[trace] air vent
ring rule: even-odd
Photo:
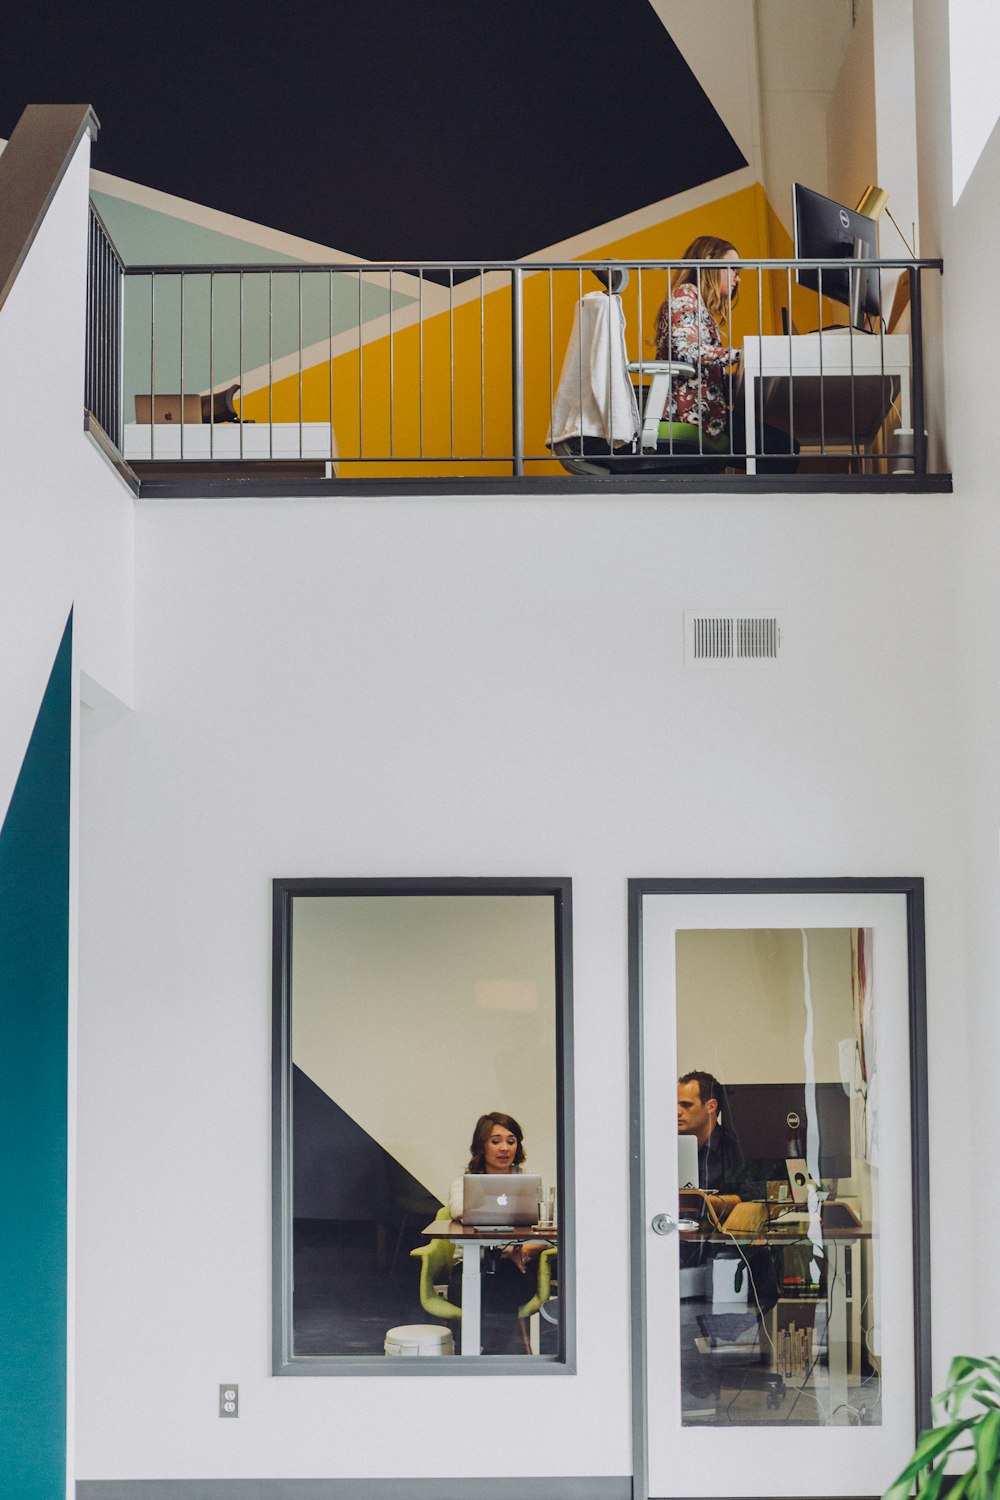
[[[736,614],[692,610],[685,612],[685,663],[689,666],[730,666],[773,665],[778,659],[781,641],[781,623],[779,614],[747,611]]]

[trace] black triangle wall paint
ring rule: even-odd
[[[744,157],[648,0],[509,0],[487,7],[464,0],[368,0],[364,5],[311,7],[305,24],[265,6],[241,7],[237,24],[206,28],[203,7],[175,0],[165,25],[150,25],[143,7],[109,0],[97,8],[8,7],[0,56],[0,134],[9,136],[25,103],[47,98],[91,101],[102,124],[92,162],[103,171],[370,259],[515,259],[743,167]],[[295,78],[276,105],[274,79]],[[240,149],[228,147],[237,120]]]
[[[404,1202],[427,1200],[429,1218],[439,1200],[299,1068],[293,1066],[293,1201],[295,1218],[374,1222],[389,1226],[399,1222]]]

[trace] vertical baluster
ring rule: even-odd
[[[395,372],[394,349],[393,312],[393,271],[391,266],[388,273],[388,289],[389,367],[389,455],[391,460],[394,456],[394,378]]]
[[[424,281],[424,270],[422,266],[418,273],[418,327],[419,331],[418,348],[418,384],[419,388],[418,407],[419,437],[419,454],[422,460],[424,453],[424,330],[423,307]]]
[[[156,329],[155,306],[155,293],[156,275],[152,273],[150,279],[151,301],[150,334],[150,348],[151,374],[150,385],[151,389],[150,400],[150,455],[151,459],[155,457],[155,396],[156,388],[155,365],[155,347]]]
[[[240,403],[240,420],[238,437],[240,461],[244,460],[244,435],[242,419],[243,413],[243,383],[244,349],[245,295],[245,275],[242,269],[239,273],[239,307],[238,311],[239,325],[238,376]]]
[[[183,461],[185,437],[184,424],[185,366],[184,311],[185,273],[181,270],[179,281],[179,317],[180,321],[179,336],[180,400],[180,457]],[[210,400],[210,411],[214,422],[214,392]]]
[[[513,266],[512,271],[512,415],[513,437],[513,473],[515,477],[522,477],[524,472],[523,448],[524,434],[523,349],[523,272],[521,266]]]
[[[215,365],[214,359],[215,353],[214,326],[214,285],[215,273],[210,271],[209,295],[210,373],[210,410],[214,419]],[[209,433],[209,459],[214,461],[214,421],[210,424]]]
[[[334,384],[333,380],[334,336],[334,317],[333,313],[334,299],[334,272],[331,267],[328,274],[328,327],[329,391],[329,458],[332,466],[334,459]]]
[[[549,393],[549,427],[550,441],[554,439],[554,328],[553,305],[553,268],[550,264],[547,270],[548,320],[548,371]]]
[[[420,420],[420,457],[424,457],[424,270],[422,265],[418,274],[417,295],[417,325],[420,330],[420,339],[417,352],[417,371],[418,379],[417,383],[420,388],[420,411],[418,411],[418,420]]]
[[[449,267],[449,363],[450,457],[453,461],[455,457],[455,392],[454,327],[454,269]]]
[[[913,355],[911,395],[913,435],[914,473],[920,475],[927,473],[927,439],[925,431],[925,403],[922,326],[922,293],[919,267],[913,267],[910,272],[911,282],[910,308],[911,314],[911,339]]]

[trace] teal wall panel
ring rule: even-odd
[[[67,1093],[70,807],[72,683],[72,620],[69,616],[0,836],[0,1182],[4,1194],[0,1219],[0,1494],[7,1500],[60,1500],[65,1490],[66,1397]]]

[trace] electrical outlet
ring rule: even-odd
[[[238,1385],[231,1383],[224,1383],[219,1386],[219,1416],[235,1418],[239,1415]]]

